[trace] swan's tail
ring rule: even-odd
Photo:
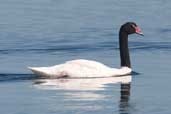
[[[50,71],[49,73],[49,68],[45,67],[28,67],[28,69],[29,69],[35,74],[39,76],[51,77],[52,75]]]
[[[58,78],[67,76],[67,73],[59,68],[61,66],[57,65],[59,66],[49,67],[28,67],[28,69],[29,69],[35,74],[39,76],[47,77],[54,78]]]

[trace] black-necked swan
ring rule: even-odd
[[[75,60],[67,61],[65,63],[56,65],[55,66],[45,67],[28,67],[31,71],[37,75],[42,76],[46,76],[55,78],[66,77],[107,77],[115,76],[124,75],[130,74],[132,70],[131,71],[131,66],[129,53],[128,44],[128,35],[136,33],[140,35],[144,35],[143,34],[141,31],[141,30],[137,24],[133,22],[127,22],[121,26],[119,33],[119,44],[120,54],[121,64],[121,68],[112,68],[105,65],[99,62],[94,61],[90,60],[79,59]]]

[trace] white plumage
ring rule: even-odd
[[[46,76],[56,78],[65,77],[63,76],[74,77],[108,77],[122,75],[126,75],[131,73],[131,69],[127,67],[122,67],[119,69],[111,68],[101,63],[95,61],[89,60],[80,59],[76,60],[68,61],[63,64],[55,65],[56,66],[44,67],[29,67],[32,71],[33,72],[38,75],[42,76]]]

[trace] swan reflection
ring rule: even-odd
[[[132,78],[129,74],[128,76],[117,77],[99,78],[70,78],[52,79],[38,79],[33,81],[35,87],[40,89],[55,90],[65,90],[64,94],[65,98],[67,98],[77,100],[93,100],[104,99],[109,96],[108,95],[100,94],[95,91],[104,90],[105,90],[106,84],[124,83],[130,83]]]
[[[120,96],[119,108],[120,114],[129,114],[129,107],[130,109],[129,103],[130,91],[131,87],[131,83],[121,83]]]
[[[68,78],[52,79],[38,79],[33,81],[34,85],[39,88],[44,89],[56,89],[69,90],[73,90],[84,91],[88,90],[89,91],[94,90],[92,91],[97,90],[103,90],[105,89],[105,85],[107,84],[122,83],[129,83],[131,82],[131,78],[132,78],[129,74],[128,76],[116,77],[100,78]]]
[[[119,88],[120,94],[120,98],[118,107],[120,109],[118,110],[120,114],[128,113],[129,114],[129,101],[130,91],[131,85],[130,85],[132,78],[133,77],[129,75],[127,76],[118,77],[98,78],[71,78],[51,79],[39,79],[33,80],[33,86],[40,89],[53,90],[61,91],[56,93],[60,95],[58,96],[63,96],[62,100],[69,102],[77,101],[79,102],[75,102],[75,105],[68,105],[64,108],[71,109],[69,108],[75,109],[79,109],[84,105],[82,104],[80,105],[79,103],[84,103],[80,101],[84,101],[87,102],[90,101],[98,101],[103,102],[103,100],[107,100],[112,98],[113,96],[114,95],[106,93],[107,88],[107,84],[112,84],[112,86],[114,86],[113,84],[117,84],[117,88],[119,83],[120,89]],[[94,109],[100,110],[104,108],[106,105],[99,104],[95,104],[94,106],[93,104]],[[90,106],[85,103],[84,108],[84,110],[88,110],[91,109]],[[111,105],[110,105],[106,107],[111,107],[113,110],[113,106]],[[115,106],[114,111],[116,108]],[[105,95],[104,93],[105,91]]]

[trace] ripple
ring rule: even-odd
[[[30,80],[39,79],[47,79],[49,78],[37,76],[33,74],[25,73],[21,74],[23,73],[0,73],[0,82],[16,81]],[[99,78],[97,77],[93,77],[87,78],[89,77],[85,78],[82,77],[78,78],[61,78],[66,80],[67,79],[91,79],[89,80],[93,79],[91,80],[96,79],[97,79]],[[136,75],[140,75],[141,74],[134,71],[132,72],[132,76]],[[106,77],[101,77],[99,79],[103,79]],[[123,76],[115,76],[118,77],[125,77]],[[53,78],[50,79],[53,80]]]
[[[0,82],[14,81],[21,81],[26,80],[30,80],[38,78],[38,77],[32,74],[19,74],[15,73],[17,74],[0,74]]]
[[[160,29],[160,32],[163,33],[170,33],[171,32],[171,28],[163,28],[165,29]]]
[[[137,50],[152,51],[170,51],[171,49],[171,42],[133,42],[129,45],[131,45],[130,48],[132,50]]]
[[[114,42],[101,42],[103,43],[93,44],[85,44],[69,45],[53,46],[46,48],[33,48],[25,49],[21,48],[15,49],[2,49],[0,50],[0,54],[4,54],[19,53],[45,53],[62,52],[75,52],[79,53],[86,52],[95,52],[100,51],[115,50],[119,50],[118,45],[118,43]],[[170,51],[171,49],[171,42],[130,42],[129,45],[130,50],[133,51],[139,50],[148,51]]]

